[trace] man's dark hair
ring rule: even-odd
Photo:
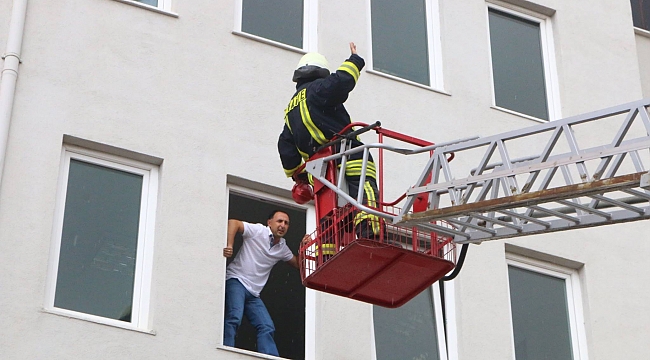
[[[288,217],[288,214],[284,211],[279,209],[275,209],[271,211],[267,219],[268,220],[269,220],[273,219],[274,215],[279,212],[282,213],[286,214]]]

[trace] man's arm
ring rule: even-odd
[[[234,219],[228,220],[227,237],[227,246],[223,250],[223,256],[228,258],[233,255],[233,248],[235,236],[238,233],[244,233],[244,225],[242,221]]]
[[[286,262],[290,265],[297,269],[299,269],[299,262],[298,257],[294,255],[292,259]]]
[[[286,262],[290,265],[296,268],[296,269],[300,269],[300,264],[297,256],[294,255],[292,259]],[[301,242],[301,245],[303,245],[311,241],[311,237],[309,234],[305,234]]]

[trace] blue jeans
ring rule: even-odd
[[[244,314],[257,331],[257,346],[258,352],[276,356],[280,356],[273,338],[275,329],[273,322],[263,302],[260,298],[253,295],[243,286],[239,280],[235,278],[230,278],[226,282],[225,312],[223,345],[234,347],[236,334]]]

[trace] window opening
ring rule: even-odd
[[[436,285],[420,293],[401,307],[393,309],[373,305],[373,321],[375,342],[376,360],[403,359],[427,359],[432,360],[447,359],[444,330],[442,315],[440,294]]]
[[[291,48],[307,51],[315,51],[311,47],[316,35],[315,28],[317,16],[316,0],[279,0],[270,2],[255,0],[237,0],[238,12],[235,19],[235,33],[250,35],[254,38],[263,40],[275,44],[285,45]]]
[[[582,359],[586,354],[586,347],[581,344],[584,334],[582,326],[582,318],[579,287],[577,273],[573,270],[552,266],[535,261],[518,262],[522,259],[513,260],[514,256],[509,254],[508,269],[509,288],[515,359],[540,358],[567,359]]]
[[[275,265],[263,290],[260,295],[274,323],[275,329],[275,341],[280,357],[301,360],[305,359],[305,289],[302,285],[299,271],[281,261]],[[228,218],[249,222],[265,224],[269,213],[274,209],[278,209],[288,213],[290,220],[290,226],[285,238],[287,244],[294,254],[298,254],[300,241],[306,232],[306,212],[301,210],[264,199],[231,192],[229,198]],[[256,351],[256,329],[244,317],[238,330],[235,344],[237,348]],[[232,252],[237,255],[242,243],[242,236],[237,234]],[[234,255],[227,260],[228,265],[234,259]]]
[[[442,88],[442,77],[439,32],[439,23],[437,19],[438,5],[437,0],[408,0],[399,2],[388,0],[370,0],[371,26],[372,45],[371,68],[376,71],[427,86],[438,88]]]
[[[518,15],[490,7],[488,11],[494,100],[495,106],[539,119],[550,120],[552,113],[549,109],[550,104],[549,95],[551,90],[549,82],[550,71],[547,65],[549,55],[545,53],[545,24],[543,20]]]
[[[156,202],[157,182],[157,170],[155,166],[106,155],[72,147],[66,147],[63,160],[61,188],[57,208],[57,217],[55,229],[46,308],[51,311],[98,322],[141,329],[148,328],[148,304],[151,274],[151,259],[153,248],[153,228]]]
[[[650,0],[631,0],[632,13],[633,19],[633,25],[638,28],[648,31],[650,31]]]

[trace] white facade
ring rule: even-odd
[[[240,1],[170,0],[159,11],[124,0],[28,1],[19,73],[11,117],[0,188],[0,354],[1,359],[251,359],[262,355],[223,348],[222,343],[226,232],[229,185],[289,201],[292,182],[284,177],[275,144],[283,125],[283,110],[295,89],[290,76],[303,51],[250,38],[237,29]],[[650,33],[633,28],[629,1],[605,0],[583,2],[551,0],[467,1],[427,0],[438,31],[441,70],[433,88],[399,80],[366,68],[345,106],[355,121],[370,123],[380,119],[384,127],[438,143],[475,135],[485,136],[538,124],[534,119],[495,108],[493,98],[487,4],[545,19],[551,52],[555,114],[566,117],[650,97]],[[508,261],[518,256],[573,270],[581,298],[574,298],[579,321],[575,335],[581,359],[650,359],[650,289],[648,221],[569,231],[471,246],[463,269],[447,294],[447,359],[515,359],[508,281]],[[48,305],[60,231],[62,175],[66,149],[76,147],[151,165],[155,203],[148,208],[150,249],[142,280],[141,324],[130,329],[59,313]],[[308,293],[306,303],[306,359],[373,359],[372,306],[322,293]],[[348,41],[355,41],[360,55],[371,63],[370,1],[307,1],[307,50],[326,54],[332,71],[349,55]],[[4,54],[14,2],[0,0],[0,47]],[[408,173],[415,180],[421,168],[407,168],[385,174],[397,183]],[[385,189],[387,200],[405,191],[402,187]],[[308,228],[316,223],[311,207],[306,206]],[[475,163],[476,159],[455,159]]]

